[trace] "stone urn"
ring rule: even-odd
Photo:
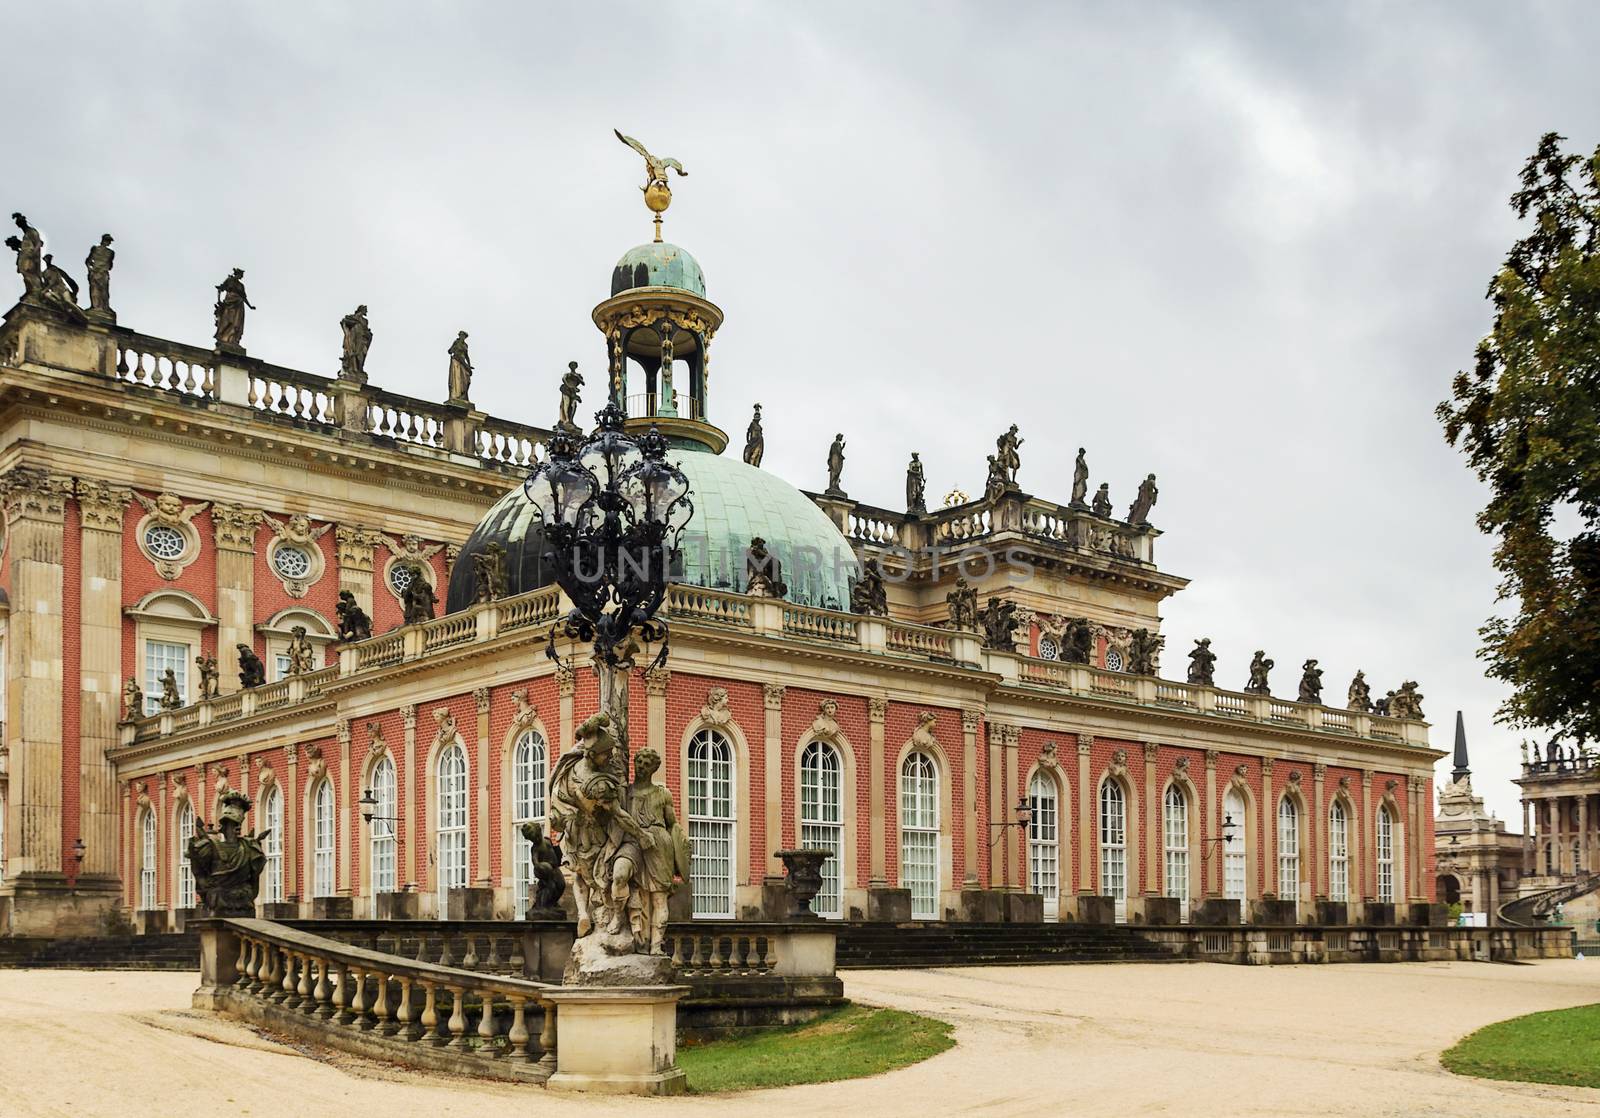
[[[816,848],[803,848],[778,851],[776,856],[782,861],[786,869],[789,906],[786,918],[790,920],[814,920],[821,919],[809,906],[823,885],[822,868],[825,861],[832,856],[832,850]]]

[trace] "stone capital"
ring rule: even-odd
[[[60,524],[64,519],[66,499],[73,493],[73,479],[67,476],[55,474],[33,467],[19,466],[0,478],[0,491],[3,495],[4,507],[8,521],[31,519]]]
[[[1021,735],[1019,729],[1015,724],[999,723],[991,723],[991,732],[995,740],[1003,747],[1015,748]]]
[[[488,712],[490,705],[490,690],[487,686],[474,689],[473,694],[477,713],[484,714]]]
[[[646,680],[647,696],[666,696],[671,680],[671,670],[664,666],[653,668],[646,672]]]
[[[576,679],[575,672],[570,662],[558,661],[556,667],[555,674],[558,685],[559,694],[563,697],[570,697],[575,695],[576,685]]]
[[[1264,776],[1272,776],[1275,763],[1271,757],[1264,757],[1260,760],[1261,770]]]
[[[1314,762],[1312,768],[1315,781],[1321,781],[1325,778],[1327,771],[1327,764],[1320,762]]]
[[[1143,756],[1147,762],[1154,762],[1159,752],[1159,744],[1152,742],[1147,742],[1143,743]]]
[[[770,710],[781,710],[786,689],[784,685],[768,683],[763,685],[763,690],[765,709]]]
[[[1077,737],[1078,751],[1080,756],[1084,756],[1088,754],[1092,748],[1094,741],[1094,735],[1086,733],[1079,733]]]
[[[405,729],[409,731],[414,730],[416,726],[416,708],[414,704],[406,704],[400,708]]]
[[[1204,753],[1205,764],[1208,769],[1214,769],[1219,759],[1220,755],[1219,751],[1212,749],[1206,749]]]
[[[211,510],[211,519],[216,546],[220,550],[254,553],[256,532],[264,517],[263,511],[240,505],[216,503]]]
[[[335,530],[337,564],[341,569],[368,572],[374,570],[374,550],[381,538],[380,532],[357,525],[352,526],[338,525]]]
[[[963,707],[961,714],[963,732],[970,734],[976,732],[983,719],[985,712],[984,708],[978,707]]]
[[[336,724],[336,732],[338,741],[341,747],[349,747],[351,740],[351,725],[348,719],[341,719]]]
[[[880,724],[885,721],[888,707],[888,699],[874,696],[868,699],[869,721]]]
[[[285,760],[288,765],[293,766],[298,763],[298,745],[294,742],[285,743],[284,750]]]
[[[123,529],[124,513],[133,498],[131,489],[104,481],[79,478],[76,482],[75,493],[78,503],[83,528],[116,533],[120,535]]]

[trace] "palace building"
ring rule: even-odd
[[[365,311],[348,316],[338,376],[282,368],[243,348],[244,309],[220,286],[217,344],[193,345],[144,335],[115,319],[104,271],[87,310],[24,266],[25,293],[0,326],[4,739],[0,754],[0,928],[11,934],[91,933],[129,923],[149,931],[179,926],[196,899],[184,843],[229,788],[247,793],[270,853],[260,899],[268,915],[520,915],[529,901],[528,853],[518,825],[544,817],[547,774],[599,700],[586,646],[557,637],[558,661],[545,656],[551,627],[567,610],[542,561],[539,525],[520,485],[551,431],[480,412],[456,366],[443,404],[389,393],[367,379]],[[786,847],[831,849],[817,906],[829,918],[1350,924],[1416,920],[1435,895],[1431,746],[1418,709],[1385,714],[1214,686],[1205,671],[1157,670],[1162,603],[1188,581],[1160,568],[1148,500],[1123,519],[1103,504],[1027,494],[1003,436],[985,495],[935,508],[875,508],[850,499],[837,470],[825,493],[804,491],[725,447],[709,354],[724,321],[690,252],[657,239],[624,253],[592,315],[607,356],[586,392],[626,406],[630,430],[658,426],[691,483],[694,508],[663,611],[672,631],[665,665],[642,654],[630,685],[630,749],[654,748],[691,841],[693,915],[756,920],[770,913]],[[757,537],[783,566],[773,585],[751,583],[745,554]],[[342,639],[341,593],[371,619],[371,637]],[[241,687],[239,648],[262,661],[264,680]]]

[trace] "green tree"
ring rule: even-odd
[[[1480,530],[1495,537],[1494,564],[1501,574],[1500,601],[1516,603],[1514,616],[1491,618],[1480,630],[1488,673],[1515,688],[1497,718],[1514,726],[1543,729],[1581,744],[1600,737],[1600,149],[1590,158],[1562,152],[1563,137],[1549,132],[1526,164],[1511,208],[1529,224],[1487,289],[1494,311],[1492,331],[1477,347],[1474,371],[1455,375],[1452,398],[1437,408],[1448,442],[1464,450],[1474,471],[1489,487],[1490,499],[1477,518]]]

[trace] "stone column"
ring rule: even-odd
[[[12,578],[6,666],[9,682],[5,723],[9,745],[9,810],[6,816],[6,853],[10,877],[18,887],[13,919],[30,933],[47,935],[52,917],[48,901],[40,907],[36,920],[23,909],[30,906],[23,896],[34,887],[57,888],[64,886],[62,835],[62,757],[64,534],[65,507],[72,490],[72,479],[30,467],[18,467],[2,479]]]
[[[1578,797],[1579,864],[1577,870],[1580,874],[1588,871],[1590,865],[1588,811],[1589,794],[1583,794]]]
[[[1262,836],[1261,847],[1263,859],[1263,895],[1278,896],[1278,885],[1276,843],[1277,806],[1273,790],[1273,758],[1264,756],[1260,762],[1262,777],[1261,829]]]
[[[1225,852],[1221,841],[1219,802],[1217,792],[1216,767],[1219,755],[1218,751],[1207,749],[1205,753],[1205,798],[1204,816],[1205,822],[1204,849],[1206,854],[1203,890],[1207,898],[1221,897],[1221,858]]]
[[[284,748],[286,771],[284,783],[281,790],[283,797],[283,834],[281,843],[284,875],[284,897],[286,901],[298,901],[310,891],[302,880],[311,867],[303,866],[303,853],[298,846],[297,825],[300,790],[298,780],[298,745],[291,741]]]
[[[1146,841],[1144,846],[1145,874],[1144,892],[1148,896],[1160,896],[1164,893],[1161,871],[1164,848],[1161,831],[1162,819],[1161,789],[1158,783],[1156,764],[1159,748],[1156,742],[1143,742],[1144,764],[1143,777],[1146,794]]]
[[[86,855],[78,876],[78,888],[95,888],[99,878],[105,889],[116,889],[118,834],[115,769],[106,755],[119,744],[118,723],[121,717],[122,599],[122,552],[124,513],[133,496],[128,488],[79,479],[77,489],[81,526],[80,632],[79,819],[67,827],[85,843]]]
[[[1523,875],[1531,875],[1534,871],[1534,858],[1536,849],[1534,839],[1532,814],[1530,810],[1530,800],[1524,791],[1522,795],[1523,834],[1524,838],[1523,847]]]
[[[381,536],[376,530],[356,525],[350,526],[338,525],[335,530],[339,590],[351,592],[360,606],[370,617],[373,612],[373,591],[374,549]]]
[[[558,662],[556,672],[559,696],[560,741],[556,744],[558,749],[574,741],[575,727],[575,700],[576,680],[575,671],[569,662]],[[552,755],[551,761],[552,767],[555,759]]]
[[[1077,782],[1079,810],[1078,830],[1079,834],[1079,895],[1089,895],[1094,893],[1094,879],[1092,873],[1092,856],[1097,837],[1094,827],[1094,799],[1090,774],[1090,754],[1094,738],[1092,734],[1079,734],[1077,738],[1078,756]]]
[[[1310,879],[1313,884],[1314,899],[1326,899],[1329,892],[1329,859],[1327,853],[1329,849],[1329,812],[1325,797],[1326,764],[1317,761],[1313,766],[1313,786],[1314,800],[1312,810],[1315,814],[1310,828],[1317,836],[1315,855],[1316,859]]]
[[[352,782],[351,745],[351,726],[348,719],[340,719],[336,726],[339,755],[337,759],[340,796],[335,802],[339,804],[336,840],[338,853],[335,885],[337,896],[352,897],[352,876],[355,860],[355,852],[351,844],[352,816],[359,809],[356,801],[359,794]]]
[[[413,703],[401,707],[403,722],[403,772],[399,777],[400,814],[402,821],[398,841],[404,844],[409,870],[405,880],[396,882],[401,886],[412,885],[425,880],[423,860],[427,843],[417,841],[415,837],[423,834],[425,826],[418,818],[417,811],[418,798],[416,792],[416,708]],[[397,863],[398,872],[403,873],[406,868],[404,863]]]
[[[1006,820],[1006,805],[1003,798],[1005,781],[999,734],[995,725],[991,722],[986,729],[987,750],[988,798],[987,823],[991,825]],[[1006,870],[1009,859],[1006,843],[1001,845],[998,851],[994,845],[989,846],[989,862],[986,886],[992,889],[1003,889],[1006,884]]]
[[[765,876],[775,882],[781,880],[783,873],[781,861],[776,857],[776,851],[784,846],[782,835],[783,807],[785,785],[784,781],[782,711],[785,689],[783,685],[768,683],[763,685],[764,711],[765,830],[767,850],[765,854]]]
[[[647,719],[646,738],[648,747],[656,751],[665,760],[667,755],[666,740],[667,696],[671,675],[670,669],[663,666],[654,669],[646,674],[647,696]],[[661,779],[666,779],[663,771]]]
[[[1408,831],[1407,858],[1408,867],[1407,900],[1411,903],[1422,903],[1426,900],[1427,890],[1423,882],[1426,860],[1422,778],[1412,775],[1407,777],[1409,820],[1407,826]]]
[[[885,725],[888,701],[885,697],[873,696],[868,699],[869,717],[869,858],[869,887],[887,888],[886,855],[885,776]]]
[[[962,888],[971,889],[979,886],[979,816],[976,787],[977,749],[977,734],[985,711],[980,707],[964,707],[962,711],[963,765],[962,810],[966,819],[964,842],[965,871]]]
[[[998,750],[999,767],[990,779],[998,785],[992,798],[998,801],[998,814],[990,819],[990,824],[1013,823],[1012,800],[1018,793],[1020,778],[1018,762],[1019,728],[1010,724],[991,724],[990,731],[991,756]],[[1023,886],[1022,868],[1026,854],[1026,829],[1009,827],[989,829],[992,834],[997,829],[1004,840],[997,845],[1003,851],[1001,887],[1019,891]]]
[[[477,848],[478,873],[476,883],[479,888],[492,888],[494,881],[494,867],[492,866],[490,776],[493,767],[489,725],[490,691],[486,686],[473,691],[476,710],[477,748],[477,808],[475,825],[473,829],[474,841]]]
[[[1361,800],[1362,822],[1359,831],[1361,837],[1360,868],[1358,876],[1360,897],[1366,903],[1374,900],[1375,890],[1377,838],[1375,832],[1375,819],[1372,800],[1372,784],[1373,774],[1370,769],[1362,769],[1361,774]]]
[[[214,504],[210,512],[216,549],[217,609],[218,618],[217,653],[219,664],[219,689],[224,695],[239,690],[237,672],[228,668],[236,663],[236,645],[254,645],[254,574],[256,557],[255,538],[263,517],[262,511],[236,505]]]

